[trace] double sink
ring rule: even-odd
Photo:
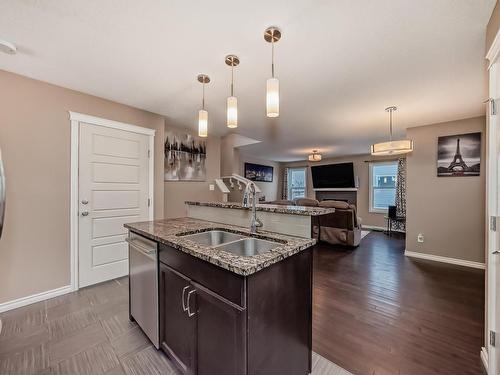
[[[203,232],[181,236],[184,238],[201,245],[213,247],[240,256],[252,256],[264,253],[274,249],[282,245],[282,243],[256,238],[244,235],[221,230],[209,230]]]

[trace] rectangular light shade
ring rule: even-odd
[[[267,80],[266,108],[267,112],[267,117],[279,117],[279,80],[275,78],[271,78]]]
[[[392,141],[373,144],[371,147],[371,154],[376,156],[405,154],[413,151],[413,140],[398,140],[396,141]]]
[[[199,110],[198,129],[198,135],[201,137],[207,137],[208,135],[208,112],[205,110]]]
[[[230,128],[236,128],[237,126],[238,113],[237,106],[237,98],[233,96],[227,98],[227,127]]]

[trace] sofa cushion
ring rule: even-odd
[[[348,206],[350,206],[347,202],[332,200],[327,200],[319,203],[319,206],[325,208],[332,208],[343,209],[347,209],[351,208]]]
[[[319,201],[315,199],[305,198],[299,198],[295,199],[296,206],[313,206],[315,207],[319,205]]]

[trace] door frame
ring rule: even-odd
[[[71,129],[70,185],[70,271],[71,287],[72,291],[78,290],[79,270],[78,258],[79,254],[79,159],[80,123],[83,123],[100,126],[146,135],[149,137],[149,168],[148,191],[150,202],[148,214],[149,220],[153,220],[154,194],[154,142],[155,130],[148,128],[93,116],[71,111],[68,110]]]
[[[486,274],[486,293],[485,346],[481,350],[480,356],[484,366],[490,375],[500,375],[496,373],[496,348],[489,343],[489,336],[491,331],[497,332],[500,326],[500,322],[496,318],[497,314],[495,302],[496,288],[496,276],[494,256],[492,253],[500,230],[500,220],[496,221],[497,230],[495,231],[490,228],[490,223],[491,217],[499,217],[497,197],[499,176],[497,172],[498,164],[497,156],[500,150],[497,144],[497,136],[499,124],[498,114],[493,115],[491,105],[488,98],[488,105],[486,111],[486,213],[486,226],[485,230],[486,242],[485,250]],[[492,98],[496,91],[500,88],[496,87],[496,83],[499,72],[500,56],[500,32],[499,30],[486,56],[488,63],[488,97]]]

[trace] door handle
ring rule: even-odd
[[[182,300],[183,310],[184,312],[188,311],[188,307],[186,307],[185,300],[185,293],[188,288],[189,290],[189,286],[185,286],[182,291]]]
[[[195,312],[191,312],[190,305],[190,299],[192,294],[196,292],[196,290],[192,290],[188,292],[187,299],[187,309],[188,317],[191,317],[195,315],[197,313]]]
[[[500,251],[498,250],[496,250],[492,252],[493,255],[497,255],[500,254]]]
[[[88,216],[89,214],[89,212],[88,211],[84,211],[80,214],[83,216]]]

